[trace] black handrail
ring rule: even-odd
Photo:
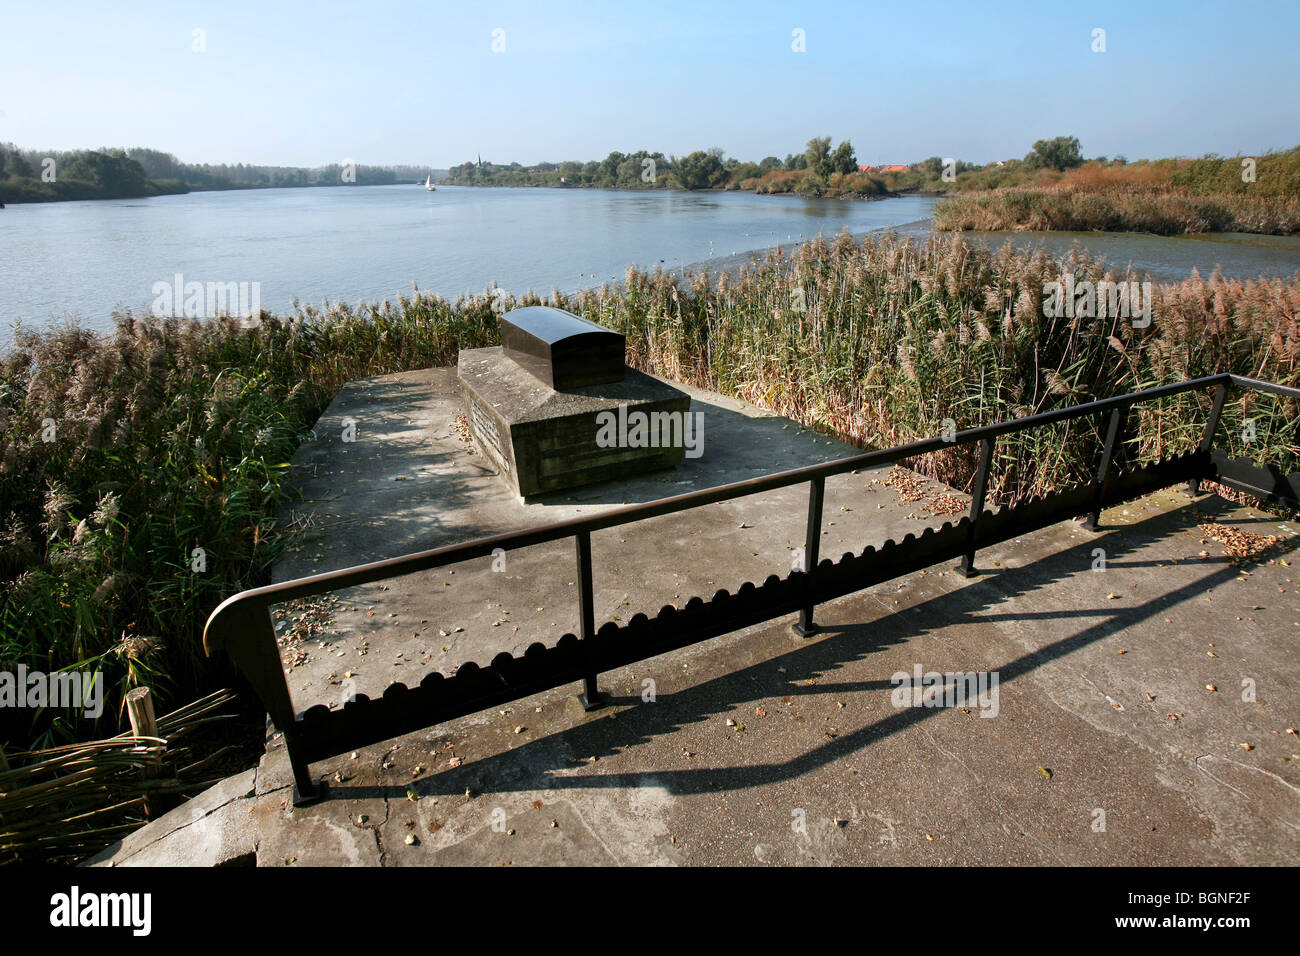
[[[802,483],[810,482],[806,572],[798,572],[803,589],[796,632],[807,635],[817,630],[812,620],[819,568],[818,555],[825,478],[885,464],[980,441],[981,453],[970,514],[961,526],[960,572],[973,575],[975,550],[983,543],[984,499],[996,440],[1002,436],[1045,425],[1110,412],[1106,438],[1096,480],[1086,488],[1086,497],[1063,496],[1060,505],[1072,507],[1083,501],[1090,512],[1087,527],[1095,531],[1101,508],[1118,493],[1109,474],[1127,413],[1136,404],[1214,386],[1216,390],[1209,421],[1198,449],[1158,473],[1165,486],[1187,480],[1194,494],[1202,478],[1215,477],[1225,484],[1278,500],[1292,500],[1294,487],[1283,482],[1280,492],[1276,474],[1249,475],[1240,480],[1211,469],[1212,444],[1229,386],[1300,399],[1300,389],[1223,373],[956,432],[951,438],[933,438],[617,509],[521,531],[510,532],[243,591],[222,602],[210,615],[204,631],[205,651],[227,650],[257,691],[277,728],[284,732],[301,802],[316,792],[303,752],[320,753],[321,742],[304,738],[283,671],[269,614],[270,605],[432,569],[491,554],[499,547],[522,548],[571,537],[575,539],[580,590],[581,645],[588,648],[580,670],[584,683],[583,706],[598,707],[597,666],[589,646],[597,634],[591,605],[592,583],[590,537],[592,532]],[[1040,508],[1033,518],[1036,526],[1060,519],[1051,508]]]

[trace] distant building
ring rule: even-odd
[[[858,171],[868,173],[873,171],[882,173],[901,172],[905,172],[909,169],[907,165],[884,165],[878,166],[860,165]]]

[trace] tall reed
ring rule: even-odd
[[[288,461],[337,390],[351,378],[453,363],[458,350],[499,341],[491,293],[449,303],[417,291],[395,302],[299,308],[249,329],[233,318],[202,322],[119,315],[114,333],[103,337],[74,328],[19,335],[0,370],[0,668],[102,666],[120,692],[148,674],[156,692],[190,698],[213,678],[198,649],[202,622],[223,596],[267,580],[270,566],[293,532],[275,519],[292,492],[283,482]],[[1225,370],[1300,385],[1300,279],[1243,281],[1214,276],[1154,287],[1152,324],[1140,329],[1123,319],[1045,317],[1042,290],[1068,271],[1080,280],[1110,276],[1102,262],[1077,251],[1064,258],[975,249],[955,235],[917,242],[882,236],[857,244],[845,236],[772,252],[730,277],[628,270],[625,283],[547,299],[626,334],[628,362],[647,371],[741,398],[860,445],[887,446],[941,433],[947,420],[963,428]],[[993,499],[1010,502],[1085,478],[1097,464],[1098,422],[1076,422],[999,442]],[[1209,395],[1187,395],[1140,409],[1120,464],[1190,448],[1200,436]],[[1296,402],[1262,399],[1229,405],[1224,435],[1240,437],[1245,417],[1255,422],[1257,440],[1236,450],[1297,466]],[[956,449],[919,461],[918,468],[959,487],[970,484],[973,450]],[[6,733],[32,743],[94,733],[65,715]],[[508,307],[543,302],[532,293],[504,300]]]
[[[1167,235],[1213,232],[1234,232],[1292,236],[1300,232],[1300,198],[1236,194],[1194,195],[1166,187],[1125,184],[1077,184],[1042,187],[1014,187],[958,193],[935,206],[934,214],[935,228],[942,231],[984,230],[1044,231],[1136,231]]]

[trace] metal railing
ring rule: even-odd
[[[225,649],[253,686],[285,741],[295,778],[297,802],[305,802],[320,793],[308,770],[310,762],[578,680],[583,682],[582,704],[590,709],[601,705],[597,673],[789,613],[799,614],[795,630],[802,635],[814,634],[816,604],[957,557],[961,573],[972,576],[977,549],[1085,513],[1087,529],[1096,530],[1103,507],[1185,481],[1193,494],[1206,479],[1270,500],[1300,506],[1300,474],[1285,476],[1272,466],[1261,468],[1214,450],[1213,443],[1230,387],[1300,399],[1300,390],[1228,374],[1220,374],[961,431],[950,437],[933,438],[520,531],[511,532],[243,591],[222,602],[210,615],[203,636],[207,654]],[[551,649],[534,643],[520,659],[501,653],[486,669],[469,662],[449,678],[430,673],[415,690],[396,683],[378,701],[359,696],[338,711],[318,705],[299,717],[293,706],[270,615],[272,605],[489,556],[498,548],[522,548],[573,537],[578,571],[580,635],[566,635]],[[640,614],[623,626],[610,621],[597,630],[594,618],[591,535],[596,531],[804,483],[809,483],[805,567],[782,580],[773,574],[759,588],[747,582],[734,594],[721,590],[707,603],[696,596],[682,608],[665,607],[654,620]],[[838,563],[819,560],[826,478],[974,443],[981,445],[969,514],[956,524],[842,558]],[[1059,422],[1105,414],[1105,440],[1092,482],[992,513],[983,508],[996,444],[1002,436]],[[1129,412],[1137,403],[1214,388],[1208,421],[1197,449],[1118,476],[1112,468]]]

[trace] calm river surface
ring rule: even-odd
[[[934,198],[914,197],[865,202],[758,196],[747,193],[620,192],[608,190],[440,187],[431,193],[413,185],[212,192],[137,200],[12,205],[0,212],[0,349],[15,321],[38,328],[72,317],[91,329],[109,329],[114,307],[148,310],[158,282],[260,283],[260,306],[274,312],[286,312],[295,296],[302,304],[389,299],[410,291],[412,283],[450,299],[497,284],[510,292],[571,290],[621,279],[628,265],[671,269],[847,229],[856,234],[892,226],[907,234],[926,235]],[[1005,241],[1061,252],[1078,242],[1122,268],[1129,264],[1159,280],[1182,278],[1195,266],[1206,276],[1218,265],[1225,274],[1246,277],[1290,275],[1300,270],[1300,238],[1222,235],[1174,238],[1127,234],[994,234],[966,234],[976,241],[998,245]]]
[[[408,185],[210,192],[137,200],[12,205],[0,212],[0,330],[20,319],[31,328],[76,315],[89,328],[107,329],[114,306],[147,309],[154,299],[154,282],[173,284],[177,272],[188,282],[259,282],[262,308],[286,312],[295,296],[303,303],[393,299],[418,287],[452,299],[497,284],[510,293],[568,291],[622,278],[628,265],[676,267],[849,228],[854,233],[921,220],[929,215],[935,200],[917,197],[875,202],[815,200],[736,193],[629,192],[583,189],[440,187],[434,192]]]

